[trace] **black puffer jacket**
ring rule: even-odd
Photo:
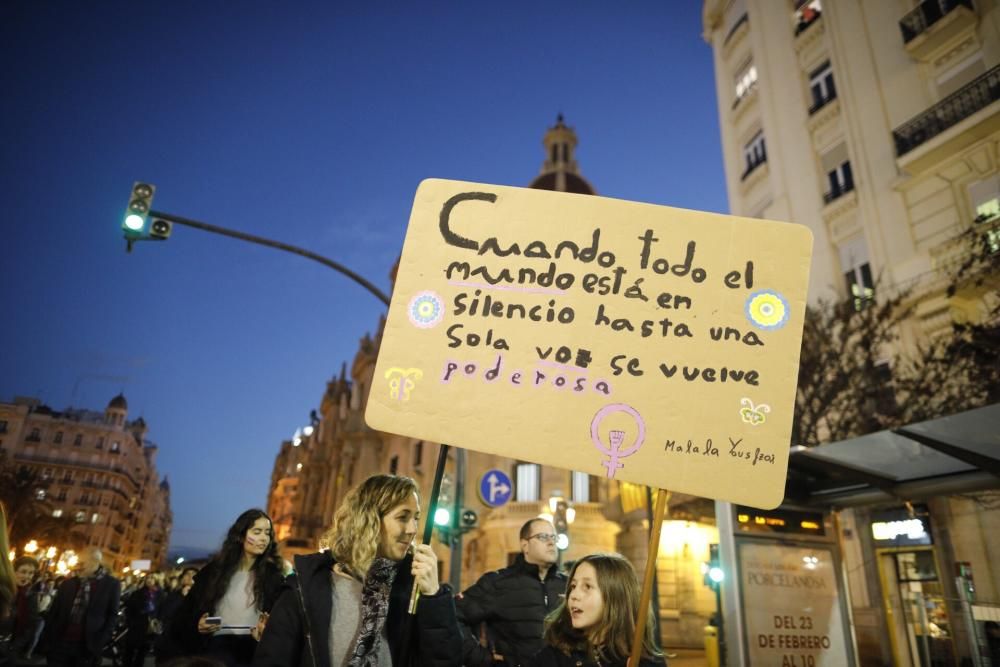
[[[494,664],[493,653],[503,656],[505,663],[511,667],[527,664],[528,660],[543,647],[543,619],[559,605],[565,595],[566,576],[553,566],[548,569],[544,581],[540,579],[538,566],[530,564],[519,554],[514,564],[506,568],[485,574],[456,600],[460,622],[469,627],[463,646],[465,667],[485,667]],[[482,647],[477,640],[479,634],[477,626],[485,622],[491,646]]]
[[[295,575],[288,577],[271,614],[253,660],[253,667],[331,667],[329,646],[332,609],[331,569],[336,562],[329,552],[295,556]],[[462,640],[451,592],[446,584],[435,596],[420,596],[409,651],[408,665],[402,665],[400,654],[413,578],[411,572],[412,556],[408,556],[401,562],[390,593],[389,609],[385,628],[394,667],[460,667]]]

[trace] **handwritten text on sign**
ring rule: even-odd
[[[417,191],[366,413],[372,428],[613,478],[761,507],[778,505],[783,492],[811,245],[809,230],[799,225],[726,216],[589,196],[429,179]]]

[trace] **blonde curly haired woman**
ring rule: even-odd
[[[289,578],[269,618],[254,658],[254,667],[460,667],[462,642],[450,589],[438,581],[437,558],[428,545],[413,545],[420,513],[417,484],[409,477],[374,475],[349,492],[335,513],[334,525],[325,538],[329,551],[295,557],[295,576]],[[409,597],[415,580],[420,592],[414,628],[407,651],[409,665],[401,665],[402,647]]]

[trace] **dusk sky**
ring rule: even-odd
[[[0,401],[33,395],[57,411],[71,406],[100,410],[123,390],[133,419],[142,415],[158,448],[158,470],[170,479],[174,517],[172,545],[215,549],[232,519],[249,506],[265,506],[274,456],[319,404],[327,381],[352,359],[365,332],[374,332],[385,307],[364,289],[326,267],[289,254],[178,226],[167,243],[140,243],[127,255],[120,225],[132,183],[140,179],[156,184],[155,209],[296,244],[345,264],[389,292],[389,270],[399,254],[415,190],[422,179],[436,177],[526,187],[543,164],[542,136],[561,111],[580,139],[576,155],[582,173],[602,196],[719,212],[727,212],[711,50],[701,37],[701,1],[505,3],[455,2],[386,3],[168,2],[75,2],[7,1],[0,9],[3,147],[0,151],[2,222]]]

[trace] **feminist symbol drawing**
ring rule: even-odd
[[[591,438],[594,445],[598,450],[609,458],[601,463],[607,470],[607,479],[613,479],[617,470],[623,468],[624,464],[621,460],[635,453],[641,447],[645,438],[645,424],[639,413],[629,405],[617,403],[608,405],[598,411],[591,423]],[[632,444],[623,449],[622,447],[625,440],[626,432],[622,430],[611,430],[608,434],[608,445],[605,446],[600,433],[600,425],[608,416],[622,411],[634,419],[638,431]]]

